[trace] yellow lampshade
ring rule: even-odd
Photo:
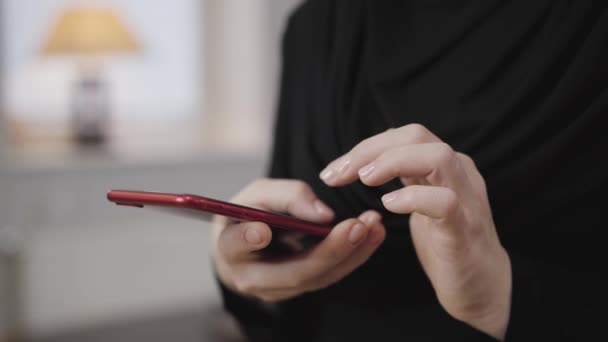
[[[53,29],[42,51],[45,54],[96,54],[126,52],[132,52],[138,50],[138,45],[133,37],[118,16],[109,9],[78,8],[68,10],[62,15]]]

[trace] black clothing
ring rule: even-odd
[[[607,321],[606,282],[608,244],[597,235],[608,226],[605,215],[608,173],[608,1],[527,0],[309,0],[291,16],[284,41],[284,62],[281,98],[270,177],[304,179],[336,212],[338,221],[371,208],[382,211],[388,234],[385,242],[366,264],[332,287],[282,303],[273,312],[224,289],[226,306],[241,322],[254,341],[444,341],[493,341],[490,337],[450,317],[441,307],[416,257],[409,234],[407,216],[391,214],[381,207],[381,195],[400,186],[396,181],[374,189],[359,182],[339,189],[328,188],[317,177],[322,168],[365,138],[410,123],[421,123],[452,147],[473,157],[485,179],[499,236],[511,258],[514,276],[511,315],[507,335],[507,341],[587,341],[605,330],[601,323]]]

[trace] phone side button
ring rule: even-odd
[[[135,207],[139,208],[143,208],[144,206],[143,204],[129,203],[120,202],[116,202],[116,205],[125,206]]]

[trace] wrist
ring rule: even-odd
[[[495,288],[496,292],[493,297],[495,300],[482,311],[462,321],[477,329],[502,341],[504,340],[507,330],[509,322],[511,307],[512,276],[510,259],[506,251],[502,249],[499,264],[504,266],[495,268],[498,270],[505,270],[497,274],[500,281],[496,282]]]

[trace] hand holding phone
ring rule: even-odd
[[[205,198],[199,196],[152,193],[144,193],[145,198],[138,192],[109,192],[108,197],[114,203],[139,207],[160,204],[152,207],[176,210],[181,214],[187,213],[208,218],[211,211],[226,216],[216,221],[213,228],[212,255],[215,271],[222,284],[235,291],[267,301],[283,300],[326,287],[340,280],[365,262],[384,240],[385,230],[379,213],[369,210],[356,217],[345,220],[330,228],[328,224],[334,219],[333,210],[319,200],[308,185],[300,181],[290,180],[261,179],[252,183],[236,195],[229,203]],[[267,258],[265,252],[270,243],[275,240],[279,232],[303,232],[308,236],[325,237],[310,248],[277,258]],[[202,207],[201,203],[212,203],[225,206]],[[271,230],[272,224],[278,224],[280,230]],[[255,216],[241,216],[245,213]],[[276,213],[284,213],[291,216],[280,215]]]
[[[283,300],[326,287],[340,280],[364,263],[384,240],[385,231],[380,214],[374,211],[366,211],[357,218],[346,219],[334,226],[326,237],[309,249],[277,259],[266,259],[263,252],[274,236],[268,225],[258,222],[244,222],[236,224],[227,220],[221,220],[214,227],[213,250],[212,254],[217,274],[224,285],[238,292],[267,301]],[[321,224],[326,224],[333,220],[334,212],[320,201],[308,185],[300,181],[268,179],[260,179],[244,189],[231,200],[241,205],[257,207],[272,211],[283,212],[300,219]]]

